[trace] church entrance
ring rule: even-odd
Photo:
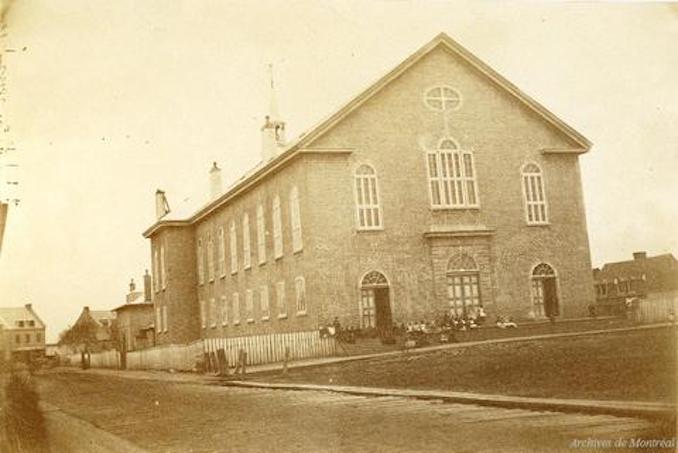
[[[392,326],[392,314],[390,300],[390,292],[388,282],[382,273],[375,271],[371,271],[364,276],[361,283],[360,317],[361,329],[375,328],[381,334],[384,332],[389,331]]]
[[[533,309],[536,317],[539,318],[547,317],[548,318],[559,316],[559,307],[557,291],[557,280],[554,269],[548,264],[542,263],[534,267],[532,274],[532,291]]]

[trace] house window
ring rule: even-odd
[[[277,304],[278,318],[287,318],[287,310],[285,292],[285,281],[281,281],[276,283],[276,300]]]
[[[466,254],[460,254],[454,256],[449,260],[447,268],[447,283],[448,301],[452,315],[466,317],[477,316],[479,310],[482,306],[479,282],[479,269],[474,259]]]
[[[245,299],[246,319],[248,323],[254,323],[254,310],[253,291],[250,289],[246,290]]]
[[[264,264],[266,261],[266,237],[264,210],[263,206],[260,203],[257,207],[257,239],[258,261],[259,264]]]
[[[200,309],[201,327],[203,328],[207,328],[206,309],[204,300],[200,300]]]
[[[228,305],[226,296],[221,296],[221,300],[222,318],[222,326],[226,326],[228,323]]]
[[[303,248],[301,222],[300,211],[299,194],[296,185],[291,189],[289,198],[290,208],[290,223],[292,234],[292,242],[293,252],[300,252]]]
[[[233,318],[233,324],[236,325],[240,324],[240,308],[239,293],[235,292],[232,297],[232,310],[231,310]]]
[[[217,324],[216,307],[216,300],[213,298],[210,299],[209,308],[209,313],[210,327],[212,328],[216,328]]]
[[[247,213],[245,213],[242,221],[243,235],[243,261],[244,269],[248,269],[251,268],[251,253],[250,230],[249,217]]]
[[[160,249],[160,272],[161,286],[163,290],[165,290],[167,286],[166,264],[165,255],[165,250],[163,246],[161,246]]]
[[[280,199],[277,194],[273,201],[272,209],[273,217],[274,243],[274,257],[277,259],[283,257],[283,248],[282,225],[281,212]]]
[[[26,333],[28,334],[25,334],[25,343],[31,343],[31,338],[30,334]]]
[[[162,332],[162,326],[161,309],[160,307],[156,307],[155,312],[156,310],[156,332],[158,333]]]
[[[198,281],[200,285],[204,284],[204,263],[203,248],[202,239],[198,239],[197,252],[197,263]]]
[[[220,277],[224,277],[226,272],[225,263],[225,252],[226,254],[225,245],[225,236],[223,227],[220,227],[218,231],[218,270]]]
[[[15,337],[15,342],[16,344],[20,344],[21,342],[21,338],[20,334],[16,334]]]
[[[607,294],[608,285],[607,282],[602,282],[604,283],[600,284],[600,295],[602,296],[606,296]]]
[[[162,320],[163,332],[168,332],[167,310],[167,306],[165,305],[163,306],[162,307]]]
[[[269,298],[268,287],[269,286],[265,285],[260,287],[260,302],[261,320],[268,320],[270,315],[269,302]]]
[[[427,90],[424,97],[425,104],[430,108],[438,111],[455,110],[459,108],[461,104],[461,96],[458,91],[448,86],[437,86]]]
[[[154,250],[153,263],[154,270],[153,281],[153,285],[157,294],[161,288],[160,281],[160,274],[159,253],[158,249]]]
[[[232,221],[230,227],[230,252],[231,270],[231,274],[237,273],[238,269],[237,243],[236,225],[234,220]]]
[[[373,230],[382,228],[382,221],[380,207],[376,171],[370,166],[364,164],[357,168],[354,176],[355,184],[356,211],[358,230]]]
[[[38,342],[38,343],[42,341],[42,337],[40,333],[36,333],[36,342]]]
[[[16,325],[19,327],[24,327],[24,323],[25,324],[23,320],[20,320],[16,322]]]
[[[529,163],[522,167],[523,192],[525,203],[527,225],[536,225],[548,223],[547,214],[547,205],[543,183],[542,172],[539,166],[533,163]]]
[[[474,208],[479,206],[473,156],[471,152],[459,150],[455,142],[451,139],[445,139],[440,142],[438,150],[434,152],[428,152],[427,156],[431,202],[434,208]]]
[[[35,325],[35,321],[31,320],[28,320],[27,323],[28,327],[34,327]]]
[[[208,280],[213,283],[215,276],[214,250],[213,238],[211,233],[209,233],[208,236],[206,253],[207,255],[207,260]]]
[[[304,277],[295,277],[295,283],[296,305],[297,315],[301,315],[306,314],[307,309],[306,298],[305,285],[305,281]]]

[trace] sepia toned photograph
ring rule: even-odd
[[[678,3],[637,1],[355,0],[255,0],[0,0],[0,453],[417,452],[677,452],[678,319]]]

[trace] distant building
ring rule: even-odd
[[[157,343],[185,343],[195,340],[316,332],[336,319],[343,325],[381,331],[401,323],[432,319],[445,315],[474,316],[482,309],[491,317],[508,315],[517,319],[574,318],[584,316],[594,299],[579,161],[591,146],[590,142],[446,35],[442,33],[320,124],[290,143],[285,141],[285,123],[273,106],[262,127],[262,162],[224,191],[218,166],[210,170],[211,201],[186,216],[170,215],[163,191],[156,192],[157,221],[143,233],[150,241],[153,268]]]
[[[136,285],[133,279],[130,283],[129,288],[129,292],[126,296],[126,303],[112,310],[116,313],[116,319],[114,323],[115,329],[117,333],[117,348],[122,351],[132,351],[152,346],[155,344],[153,319],[154,316],[153,305],[151,301],[151,277],[147,270],[144,276],[144,291],[136,291]]]
[[[9,359],[27,361],[40,357],[45,356],[45,330],[46,326],[33,309],[31,304],[27,304],[23,307],[0,307],[0,359],[9,360]]]
[[[646,252],[635,252],[632,260],[605,264],[601,269],[597,268],[593,270],[594,285],[596,297],[596,307],[599,314],[610,315],[623,314],[627,309],[627,300],[629,304],[633,298],[657,302],[661,300],[672,301],[678,301],[678,262],[672,254],[664,254],[652,257],[648,257]],[[667,306],[664,310],[668,311],[671,307]]]
[[[61,355],[84,351],[95,352],[110,349],[114,347],[113,329],[113,323],[116,317],[116,311],[100,310],[92,310],[87,306],[85,306],[79,317],[71,328],[64,334],[59,343],[59,350]]]

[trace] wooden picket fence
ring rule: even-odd
[[[204,339],[205,352],[216,353],[219,349],[223,349],[230,365],[234,365],[238,359],[239,350],[247,351],[247,365],[256,365],[280,362],[284,361],[286,348],[289,348],[289,360],[294,360],[334,356],[338,354],[335,337],[321,337],[319,331],[302,332],[282,333],[229,338],[218,338]]]
[[[118,369],[120,366],[120,353],[116,350],[110,350],[91,354],[90,355],[90,366],[94,368],[107,368]],[[78,367],[81,366],[82,358],[80,353],[76,353],[65,356],[69,365]]]
[[[173,369],[179,371],[189,371],[194,369],[198,361],[202,359],[203,349],[202,341],[199,340],[187,345],[165,345],[129,352],[126,354],[126,367],[131,370],[138,369],[151,369],[164,370]]]
[[[673,292],[649,293],[646,298],[640,300],[637,312],[635,313],[636,321],[645,323],[658,322],[665,322],[669,320],[669,314],[672,313],[675,321],[678,311],[678,291],[671,291]]]

